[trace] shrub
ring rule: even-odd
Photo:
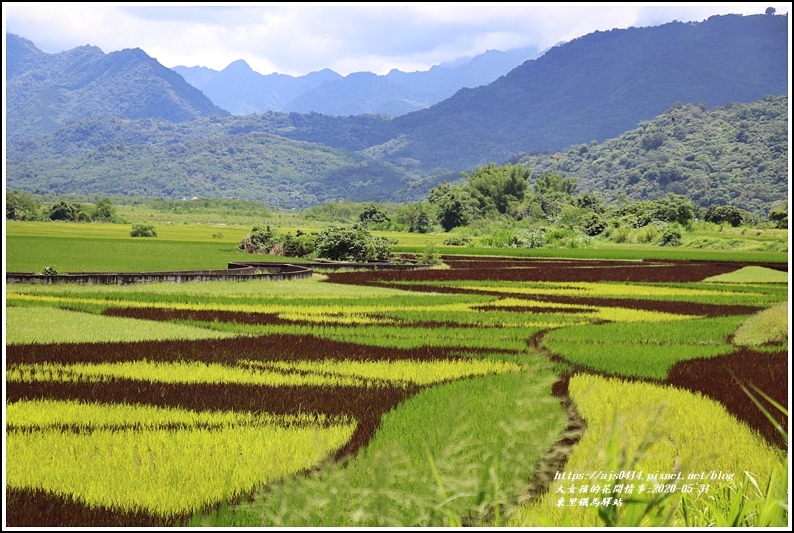
[[[623,226],[616,227],[609,233],[609,237],[613,242],[618,243],[626,243],[630,242],[631,238],[631,231],[630,227],[621,225]]]
[[[134,224],[130,232],[130,237],[156,237],[157,233],[155,227],[151,224]]]
[[[328,228],[318,235],[315,249],[316,255],[321,258],[340,261],[355,261],[362,262],[378,260],[386,260],[390,255],[392,246],[396,241],[382,237],[374,237],[362,226],[355,223],[352,227],[334,226]]]
[[[281,237],[279,243],[282,249],[282,255],[290,257],[306,257],[314,253],[316,244],[315,243],[316,235],[309,235],[304,233],[298,229],[295,236],[288,234]]]
[[[49,220],[71,221],[75,221],[81,208],[79,204],[64,201],[60,201],[51,207],[48,216]]]
[[[509,247],[514,248],[542,248],[546,242],[546,234],[545,230],[539,229],[532,229],[528,230],[516,230],[508,242]]]
[[[637,241],[640,243],[652,243],[657,242],[661,239],[662,233],[662,229],[658,226],[654,224],[649,224],[642,227],[637,231]]]
[[[607,222],[603,220],[600,216],[595,213],[590,213],[592,214],[587,215],[583,221],[585,233],[590,236],[596,236],[602,233],[608,226]]]
[[[276,244],[277,240],[269,225],[263,228],[258,226],[253,227],[252,232],[245,237],[238,245],[238,249],[247,253],[266,254],[270,253],[272,247]]]
[[[49,276],[55,276],[60,275],[60,272],[55,269],[54,267],[50,266],[46,266],[41,273],[42,275]]]
[[[460,234],[456,235],[452,235],[443,241],[443,245],[462,246],[466,246],[471,245],[473,241],[472,237],[466,234]]]
[[[659,246],[680,246],[681,244],[682,232],[677,228],[672,226],[665,229],[658,243]]]
[[[306,234],[298,229],[295,236],[288,234],[279,236],[274,233],[269,226],[263,227],[255,226],[250,234],[249,234],[238,244],[238,249],[247,253],[258,254],[266,254],[293,257],[306,257],[315,251],[315,237]]]
[[[442,262],[440,255],[436,247],[433,243],[429,241],[425,243],[423,253],[418,256],[416,263],[424,265],[432,265],[441,264]]]
[[[569,229],[555,229],[547,234],[546,239],[546,245],[553,248],[567,248],[571,249],[590,248],[594,248],[595,239],[579,230]]]

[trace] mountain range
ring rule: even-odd
[[[395,116],[426,108],[451,96],[459,89],[478,87],[492,82],[525,61],[537,57],[540,52],[535,48],[522,48],[505,51],[490,50],[460,64],[433,66],[430,70],[407,73],[395,69],[382,76],[367,72],[354,73],[344,76],[328,69],[297,77],[277,73],[265,75],[255,72],[243,59],[233,62],[220,72],[204,67],[189,67],[179,66],[172,68],[219,106],[237,115],[275,111],[306,113],[313,112],[335,116],[367,114],[386,114]]]
[[[162,65],[138,48],[104,54],[97,46],[83,46],[56,54],[49,54],[40,50],[30,41],[14,34],[6,34],[7,69],[6,74],[6,124],[7,138],[12,140],[26,136],[55,131],[69,122],[95,116],[121,116],[132,119],[145,117],[160,118],[176,122],[188,120],[203,115],[229,113],[216,105],[200,91],[186,82],[180,75]]]
[[[279,207],[300,207],[339,199],[408,201],[420,199],[438,182],[460,179],[461,173],[490,162],[516,162],[529,155],[565,151],[584,144],[590,147],[621,135],[675,107],[693,105],[703,110],[788,95],[788,15],[725,15],[697,23],[674,22],[660,26],[592,33],[551,49],[484,86],[458,89],[452,96],[420,110],[396,116],[380,114],[332,114],[273,111],[245,114],[229,114],[173,70],[167,69],[138,49],[105,54],[89,46],[49,56],[22,38],[7,37],[7,186],[32,192],[119,193],[165,196],[233,196],[267,201]],[[350,99],[341,82],[350,77],[359,86],[391,85],[389,78],[367,73],[340,78],[329,70],[292,80],[326,79],[291,101],[294,106],[305,95],[321,92],[342,109]],[[681,185],[681,180],[665,180],[647,164],[645,174],[626,179],[625,191],[653,196]],[[761,189],[742,198],[762,210],[771,197]],[[586,182],[594,191],[606,185],[610,177],[607,170]],[[240,61],[228,66],[259,81],[261,77]],[[254,82],[242,87],[253,95],[259,94]],[[117,94],[120,86],[126,88],[126,101]],[[405,97],[405,85],[391,96]],[[764,135],[743,136],[748,143]],[[644,154],[660,159],[661,150]],[[771,152],[768,157],[785,157],[785,153]],[[647,187],[648,180],[657,180],[656,187]],[[208,84],[216,74],[206,71]]]

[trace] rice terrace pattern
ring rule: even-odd
[[[756,344],[741,341],[741,326],[758,314],[788,304],[787,265],[725,262],[571,260],[444,256],[448,269],[332,272],[301,280],[102,286],[16,284],[7,288],[8,337],[6,353],[7,525],[25,527],[87,527],[209,525],[264,526],[335,526],[456,525],[451,516],[465,517],[461,525],[476,525],[512,510],[510,525],[533,525],[558,518],[553,513],[554,472],[576,467],[600,429],[600,416],[611,416],[606,406],[596,415],[596,400],[625,401],[639,405],[659,395],[672,398],[652,404],[672,416],[725,418],[725,427],[682,437],[671,429],[649,448],[648,465],[671,458],[690,467],[739,471],[751,455],[762,485],[788,442],[741,386],[764,392],[760,403],[786,432],[787,416],[772,406],[788,406],[788,339],[771,338]],[[85,334],[66,343],[46,329],[65,320],[85,320]],[[719,458],[699,456],[685,438],[726,450]],[[581,508],[565,519],[586,526],[598,515]],[[177,328],[156,336],[151,324]]]

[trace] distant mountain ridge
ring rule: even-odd
[[[452,95],[463,87],[476,87],[490,83],[525,61],[537,57],[539,49],[528,47],[504,51],[491,50],[454,66],[435,66],[428,70],[408,73],[394,69],[384,76],[362,71],[343,76],[328,69],[296,77],[280,74],[263,75],[256,72],[242,59],[233,62],[220,72],[204,67],[191,67],[179,66],[172,68],[219,106],[237,115],[275,111],[307,113],[314,112],[334,116],[356,115],[365,113],[399,115],[426,108]]]
[[[768,95],[786,94],[789,89],[789,34],[788,15],[712,16],[701,23],[674,22],[658,26],[592,33],[551,49],[537,59],[528,61],[487,86],[461,91],[426,110],[396,117],[392,126],[404,139],[399,148],[388,152],[387,160],[410,158],[424,167],[470,168],[493,161],[502,161],[536,150],[559,150],[581,142],[603,141],[635,127],[639,121],[657,116],[676,102],[718,106],[733,102],[750,102]]]
[[[135,120],[116,111],[68,123],[48,135],[31,136],[30,131],[41,131],[38,114],[30,113],[29,123],[8,123],[7,186],[34,192],[83,193],[108,191],[171,197],[228,195],[276,203],[280,207],[301,207],[340,199],[410,201],[421,199],[440,181],[454,181],[481,164],[523,161],[526,154],[549,154],[585,148],[636,129],[638,125],[677,106],[686,106],[690,121],[711,107],[748,103],[788,95],[788,15],[725,15],[697,23],[675,22],[655,27],[596,32],[555,47],[485,86],[461,90],[429,108],[394,117],[377,114],[334,116],[319,113],[269,112],[243,115],[215,114],[177,123],[167,116]],[[756,213],[787,190],[778,170],[762,176],[761,169],[779,168],[779,159],[787,154],[788,137],[777,122],[771,123],[772,133],[734,127],[730,120],[750,120],[727,112],[725,125],[709,134],[728,137],[706,168],[726,168],[732,164],[727,149],[742,155],[740,176],[703,176],[702,169],[690,161],[670,167],[675,151],[694,150],[695,135],[660,141],[661,150],[642,149],[627,171],[625,165],[581,158],[598,171],[594,175],[584,166],[571,170],[582,175],[581,185],[594,192],[602,188],[641,199],[682,189],[689,195],[705,178],[730,189],[719,196],[751,207]],[[111,72],[130,85],[130,105],[139,105],[146,94],[169,100],[161,83],[141,74],[141,64],[157,63],[140,51],[125,51],[114,62],[116,70],[99,68],[96,84],[104,88]],[[37,53],[32,43],[18,42],[15,49],[19,60],[8,65],[43,64],[12,79],[8,86],[24,79],[33,90],[22,92],[30,109],[56,107],[59,87],[52,83],[36,90],[38,70],[56,80],[45,64],[54,58]],[[93,69],[99,50],[86,46],[69,52],[87,59],[74,65],[77,73]],[[737,138],[755,142],[774,141],[775,152],[759,148],[746,153]],[[73,98],[67,102],[76,116],[82,102]],[[369,84],[374,75],[353,76]],[[322,71],[334,85],[335,73]],[[9,115],[17,100],[9,98]],[[752,179],[763,180],[763,186],[753,186]],[[234,66],[245,72],[247,66],[241,62]],[[96,83],[86,75],[87,86]],[[703,201],[717,196],[704,194]]]
[[[200,91],[186,82],[181,76],[163,66],[138,48],[104,54],[98,47],[84,46],[56,54],[48,54],[40,50],[28,40],[12,34],[6,34],[7,76],[6,84],[7,134],[10,140],[56,130],[69,122],[95,116],[113,115],[129,118],[160,118],[176,122],[185,121],[203,115],[229,113],[215,105]]]

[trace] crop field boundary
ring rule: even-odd
[[[427,268],[429,265],[402,264],[383,262],[358,263],[346,262],[318,262],[304,263],[262,262],[228,262],[228,269],[191,270],[179,271],[123,272],[75,272],[51,275],[22,272],[6,272],[6,283],[56,284],[61,283],[125,285],[158,282],[167,282],[180,283],[196,281],[243,281],[269,279],[274,281],[310,278],[315,270],[363,269],[374,270],[413,270]]]

